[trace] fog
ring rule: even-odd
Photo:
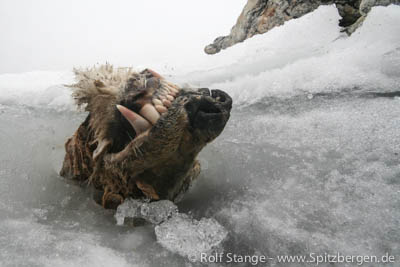
[[[173,70],[184,65],[186,59],[190,56],[191,60],[206,61],[212,58],[203,52],[203,48],[216,37],[229,32],[246,1],[242,0],[214,0],[193,1],[171,0],[139,1],[117,0],[113,1],[99,0],[78,1],[78,0],[61,1],[43,0],[1,0],[0,5],[0,73],[10,73],[37,70],[65,70],[77,66],[84,66],[107,62],[122,66],[149,66]]]

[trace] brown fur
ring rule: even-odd
[[[232,102],[230,97],[222,91],[214,90],[210,93],[207,89],[191,90],[182,88],[166,114],[162,114],[160,118],[152,128],[138,135],[116,108],[115,104],[120,104],[136,112],[146,103],[151,103],[151,99],[160,92],[162,77],[149,70],[138,73],[130,69],[115,69],[109,65],[99,67],[76,72],[78,83],[72,86],[73,96],[79,106],[85,105],[89,115],[65,145],[66,155],[61,172],[62,176],[83,182],[87,182],[103,192],[102,205],[106,208],[116,208],[126,197],[175,200],[185,191],[200,172],[200,165],[195,159],[202,148],[220,134],[228,120]]]

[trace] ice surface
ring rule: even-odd
[[[142,219],[155,225],[155,232],[158,242],[167,250],[185,257],[193,257],[197,258],[202,253],[209,253],[219,245],[226,237],[228,233],[215,219],[202,218],[200,221],[196,220],[185,214],[178,213],[178,208],[173,202],[166,200],[148,203],[140,200],[126,199],[123,204],[119,206],[116,212],[115,217],[118,225],[123,225],[126,219]]]
[[[133,252],[129,261],[123,257],[116,251],[101,244],[100,236],[94,232],[88,233],[81,229],[69,230],[65,231],[35,220],[27,217],[22,220],[10,219],[4,219],[0,221],[0,245],[1,249],[0,256],[0,266],[104,266],[146,266],[146,263],[141,263]],[[135,259],[138,262],[134,263]]]
[[[338,17],[333,7],[320,8],[315,12],[222,52],[209,60],[207,68],[181,76],[172,77],[177,81],[225,89],[233,96],[235,105],[230,120],[221,136],[199,154],[203,168],[197,183],[178,205],[180,212],[192,215],[175,216],[157,227],[158,238],[152,226],[133,227],[117,225],[112,212],[103,209],[94,202],[89,188],[78,186],[57,176],[63,157],[63,143],[84,119],[85,114],[74,112],[68,89],[59,85],[73,82],[71,72],[40,72],[0,75],[0,264],[6,266],[192,266],[186,256],[211,247],[218,242],[205,233],[221,233],[213,236],[222,238],[224,231],[217,232],[216,220],[229,233],[220,245],[223,251],[251,255],[303,255],[309,253],[338,252],[348,255],[396,255],[398,267],[400,251],[400,102],[399,98],[379,97],[367,93],[400,91],[400,34],[400,6],[373,8],[362,28],[349,38],[341,35],[337,26]],[[196,239],[200,246],[191,246]],[[218,68],[210,69],[218,62]]]
[[[172,202],[167,200],[162,200],[155,202],[148,203],[139,200],[131,199],[126,199],[123,204],[118,207],[115,216],[118,225],[123,225],[125,218],[139,218],[149,222],[153,224],[159,224],[165,221],[173,216],[177,214],[178,210],[177,206]]]
[[[218,223],[215,219],[209,218],[203,218],[198,221],[185,214],[177,214],[168,220],[155,227],[155,232],[157,237],[157,241],[164,247],[172,252],[180,254],[181,256],[190,258],[190,260],[195,261],[195,259],[199,259],[201,253],[210,253],[212,250],[217,248],[226,237],[228,233],[226,229]]]

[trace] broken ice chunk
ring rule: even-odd
[[[185,257],[190,257],[195,260],[201,253],[207,253],[217,249],[219,244],[225,239],[228,233],[226,229],[218,223],[215,219],[209,218],[202,218],[200,221],[196,220],[185,214],[179,213],[177,207],[173,202],[166,200],[162,200],[154,202],[147,202],[131,199],[126,199],[117,209],[115,216],[118,225],[123,225],[126,219],[142,219],[156,225],[155,232],[157,240],[163,247],[172,252]]]
[[[159,224],[164,221],[171,217],[178,212],[177,206],[172,202],[168,200],[162,200],[155,202],[144,202],[139,200],[131,199],[126,199],[123,204],[119,205],[116,212],[115,217],[118,225],[124,225],[125,218],[142,219],[153,224]]]
[[[194,259],[202,253],[210,252],[218,246],[226,237],[228,233],[226,229],[222,226],[213,218],[203,218],[199,221],[192,218],[185,214],[179,213],[168,220],[155,227],[155,232],[157,237],[157,241],[165,248],[172,252],[177,253],[184,257],[188,257]]]

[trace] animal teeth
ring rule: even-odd
[[[161,100],[155,98],[154,100],[153,98],[153,103],[155,106],[160,105],[162,106],[163,105]]]
[[[168,108],[171,107],[172,103],[168,100],[164,99],[162,102],[164,105],[165,106]]]
[[[168,84],[165,84],[164,87],[167,88],[169,88],[167,89],[171,91],[176,89],[173,88],[173,87]]]
[[[162,87],[161,87],[163,91],[171,92],[170,91],[170,90],[166,85],[162,85]]]
[[[180,89],[177,85],[173,84],[174,83],[167,82],[167,85],[179,91]]]
[[[174,97],[170,95],[168,95],[166,96],[169,101],[173,101],[174,99]]]
[[[160,113],[163,113],[167,112],[167,108],[162,105],[155,105],[155,109]]]
[[[147,68],[146,70],[151,73],[154,77],[161,79],[163,79],[163,77],[159,74],[156,72],[152,70]]]
[[[141,133],[146,131],[147,129],[151,128],[151,124],[145,119],[141,116],[135,112],[121,105],[116,105],[117,108],[121,113],[128,121],[132,126],[138,136]]]
[[[163,87],[167,87],[170,91],[171,90],[173,89],[178,91],[181,89],[176,85],[171,83],[165,80],[162,80],[161,82]]]
[[[162,96],[166,96],[168,94],[167,91],[166,91],[162,89],[161,88],[158,92],[158,94]]]
[[[170,91],[166,89],[162,89],[161,91],[163,94],[167,94],[166,95],[170,93]]]
[[[177,92],[178,94],[177,90],[172,88],[172,87],[167,86],[163,88],[168,88],[168,94],[175,96],[176,96]]]
[[[160,117],[160,115],[152,104],[145,104],[141,109],[139,113],[146,119],[152,123],[154,125]]]

